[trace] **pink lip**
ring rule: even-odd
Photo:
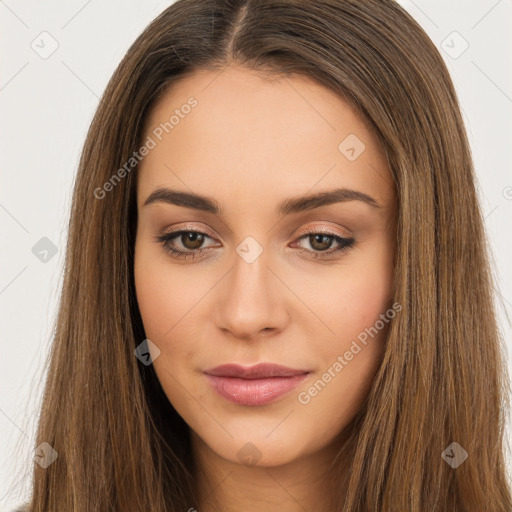
[[[264,405],[273,401],[292,390],[307,377],[309,371],[293,369],[278,365],[267,363],[262,363],[249,367],[245,367],[235,364],[227,364],[218,366],[204,372],[210,384],[221,396],[239,405],[252,406]]]

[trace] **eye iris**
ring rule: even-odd
[[[322,251],[328,249],[332,244],[332,236],[320,234],[309,235],[309,240],[311,244],[312,247],[316,250]],[[320,242],[320,246],[315,245],[318,240]]]
[[[205,237],[200,233],[192,232],[188,232],[181,235],[181,240],[183,244],[187,249],[192,250],[199,249],[203,243]],[[193,246],[188,245],[190,242]]]

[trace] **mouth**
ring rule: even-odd
[[[288,393],[300,384],[310,374],[309,370],[294,369],[270,363],[260,363],[250,367],[246,367],[236,364],[226,364],[204,371],[208,381],[214,390],[222,397],[236,404],[246,406],[259,406],[273,402]]]

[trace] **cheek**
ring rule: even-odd
[[[325,343],[318,343],[319,349],[329,356],[349,345],[352,340],[376,323],[379,319],[381,314],[385,314],[392,304],[392,262],[385,258],[374,257],[339,269],[330,276],[307,279],[297,286],[301,286],[298,296],[307,297],[307,306],[316,313],[322,322],[329,329],[323,328]],[[380,324],[379,330],[385,331]]]
[[[187,382],[197,354],[203,353],[209,349],[200,345],[206,320],[201,306],[206,302],[208,292],[213,286],[213,282],[207,280],[198,272],[184,271],[180,265],[172,264],[163,250],[156,249],[146,241],[135,247],[134,276],[137,301],[146,337],[158,346],[161,355],[154,361],[155,371],[171,401],[178,400],[180,388],[177,382]]]
[[[315,354],[321,362],[313,379],[298,398],[304,413],[303,421],[312,427],[322,425],[324,438],[332,437],[348,424],[361,407],[368,394],[384,353],[389,326],[394,313],[385,315],[391,309],[390,298],[391,283],[386,273],[378,273],[375,268],[375,273],[367,271],[344,281],[344,289],[331,290],[330,301],[325,301],[324,310],[330,313],[322,318],[336,336],[326,336],[317,340]]]
[[[375,324],[381,314],[385,313],[391,306],[393,293],[393,254],[385,239],[380,244],[374,244],[374,251],[367,251],[352,268],[349,275],[344,276],[344,289],[342,293],[338,292],[338,303],[343,305],[342,315],[340,315],[344,322],[349,322],[351,326],[351,335],[353,336]]]
[[[369,273],[365,276],[361,274],[358,279],[354,279],[347,283],[347,288],[352,284],[345,297],[339,297],[338,304],[342,304],[342,312],[337,318],[336,331],[343,335],[344,339],[346,336],[355,337],[366,329],[371,327],[379,318],[381,314],[385,314],[386,310],[391,306],[391,283],[387,277],[381,274],[375,275]]]
[[[148,338],[159,338],[171,327],[170,323],[169,312],[173,310],[175,299],[173,294],[167,292],[169,284],[162,276],[157,265],[148,265],[143,259],[139,259],[136,263],[134,269],[136,296],[145,331]]]
[[[162,255],[142,242],[135,252],[134,273],[137,300],[146,336],[159,347],[160,355],[153,363],[154,370],[167,398],[175,409],[193,429],[201,429],[201,420],[204,411],[197,405],[201,400],[201,387],[193,375],[194,357],[206,348],[200,346],[201,335],[193,331],[202,325],[201,321],[191,321],[198,310],[194,308],[206,292],[207,283],[201,283],[197,273],[183,272],[179,266],[170,264],[165,253]]]
[[[322,364],[316,376],[317,380],[313,387],[305,390],[304,402],[312,401],[310,409],[326,419],[331,415],[331,420],[335,419],[333,428],[339,427],[355,414],[360,407],[368,392],[383,355],[390,323],[395,314],[392,310],[392,253],[375,250],[366,257],[362,257],[355,263],[342,268],[335,279],[324,280],[323,294],[314,293],[317,302],[310,303],[311,309],[321,312],[321,318],[334,334],[317,339],[315,352]],[[303,291],[304,296],[312,296],[315,282],[311,281]],[[333,404],[338,404],[335,409],[333,413]],[[343,397],[342,404],[339,397]]]
[[[159,251],[152,248],[147,248],[142,244],[135,249],[134,275],[137,301],[147,337],[162,340],[169,337],[174,326],[191,308],[199,299],[198,295],[202,287],[197,283],[193,283],[194,275],[188,272],[180,272],[179,268],[170,264],[163,250]]]

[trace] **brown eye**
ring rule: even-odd
[[[180,230],[157,237],[157,241],[161,243],[166,251],[170,253],[173,257],[184,258],[190,256],[194,258],[196,254],[202,253],[211,249],[213,247],[202,247],[206,240],[212,238],[207,234],[199,231],[191,230]]]
[[[185,248],[191,250],[195,250],[200,248],[204,241],[204,234],[197,232],[184,232],[181,236],[180,240]]]
[[[300,253],[315,258],[328,258],[348,250],[355,244],[355,238],[349,238],[341,237],[335,234],[327,233],[310,232],[305,234],[299,238],[299,242],[294,242],[298,244]],[[306,248],[300,245],[303,240],[308,242],[308,245],[312,248]],[[337,248],[331,250],[332,244],[336,242]]]
[[[314,250],[321,251],[326,250],[330,248],[334,240],[333,236],[322,234],[310,234],[309,237],[309,242],[311,246]]]

